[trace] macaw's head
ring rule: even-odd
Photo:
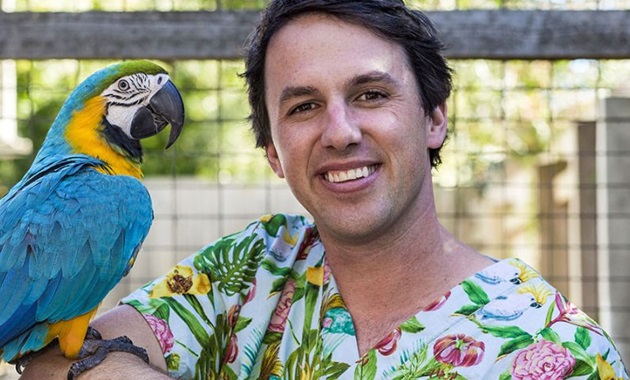
[[[128,174],[140,176],[139,165],[142,161],[142,150],[139,140],[156,135],[171,124],[170,134],[166,147],[170,147],[181,133],[184,121],[184,108],[181,96],[164,69],[153,63],[146,61],[126,61],[105,68],[91,75],[74,90],[64,104],[47,137],[44,148],[50,139],[50,148],[48,154],[83,154],[94,157],[104,162],[107,170],[115,174]]]
[[[170,123],[171,131],[166,148],[170,147],[177,139],[182,130],[184,118],[184,108],[181,96],[167,74],[161,67],[146,61],[134,61],[120,64],[112,67],[112,76],[104,84],[111,83],[99,94],[105,102],[106,112],[104,116],[104,122],[107,126],[104,130],[105,135],[119,133],[118,130],[123,132],[124,137],[137,140],[153,136],[161,131]]]

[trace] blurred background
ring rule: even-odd
[[[610,332],[626,361],[630,363],[630,47],[630,0],[407,0],[407,4],[427,11],[444,37],[454,74],[454,90],[449,102],[449,139],[442,152],[443,164],[433,173],[441,221],[463,241],[495,258],[519,257],[535,267],[554,285]],[[266,2],[255,0],[0,0],[0,195],[4,194],[27,170],[61,104],[73,88],[95,70],[122,59],[149,58],[166,67],[183,95],[187,116],[185,131],[173,148],[163,151],[166,135],[145,140],[145,181],[154,202],[155,222],[131,274],[108,296],[101,311],[113,307],[119,298],[170,269],[175,263],[222,235],[235,232],[263,214],[278,212],[305,213],[282,181],[276,178],[267,166],[262,150],[256,150],[246,117],[249,111],[241,73],[244,42]]]

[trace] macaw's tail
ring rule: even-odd
[[[29,353],[38,351],[42,349],[52,342],[56,338],[58,338],[60,349],[64,356],[70,359],[74,359],[78,356],[87,332],[88,324],[96,313],[98,308],[94,308],[93,310],[78,317],[65,321],[61,321],[51,324],[43,322],[36,325],[28,331],[20,335],[5,345],[0,352],[0,359],[13,364],[23,356]]]

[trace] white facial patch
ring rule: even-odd
[[[132,120],[136,110],[148,104],[153,95],[159,91],[170,79],[167,74],[148,75],[144,73],[137,73],[132,75],[123,77],[119,79],[104,90],[102,96],[107,100],[107,111],[106,118],[111,124],[119,127],[129,136],[131,136],[130,131]]]

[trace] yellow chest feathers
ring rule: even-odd
[[[138,178],[142,178],[142,173],[138,164],[131,161],[111,148],[100,131],[105,127],[101,125],[102,117],[105,112],[105,102],[102,97],[98,96],[87,101],[84,107],[80,111],[75,111],[70,120],[67,128],[65,134],[66,139],[75,153],[83,154],[100,159],[108,165],[108,174],[129,175]]]

